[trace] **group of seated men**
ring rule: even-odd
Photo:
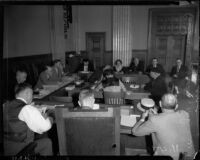
[[[142,114],[141,119],[132,129],[132,134],[139,136],[155,133],[153,140],[155,149],[155,155],[169,155],[177,159],[179,152],[187,152],[189,156],[194,153],[194,149],[189,126],[189,115],[183,111],[176,111],[178,102],[177,101],[176,96],[168,92],[167,88],[163,89],[162,88],[165,84],[162,77],[165,73],[163,67],[159,65],[156,58],[154,58],[151,65],[147,67],[147,71],[152,79],[151,83],[143,87],[151,92],[151,97],[161,109],[161,113],[154,111],[148,111]],[[17,72],[16,77],[17,82],[14,87],[15,95],[15,99],[6,105],[4,107],[4,131],[4,151],[5,155],[15,155],[32,141],[36,142],[37,146],[34,151],[38,154],[43,155],[52,155],[52,148],[51,139],[45,138],[34,140],[33,132],[41,134],[47,131],[51,128],[53,120],[48,114],[50,113],[37,109],[32,102],[33,96],[33,88],[28,84],[26,82],[27,73],[23,70]],[[121,60],[117,60],[114,67],[106,66],[101,70],[101,74],[99,74],[98,78],[94,78],[95,84],[92,89],[98,89],[105,88],[109,86],[120,86],[124,92],[126,89],[121,81],[114,76],[116,72],[123,74],[123,69]],[[46,66],[44,70],[40,75],[37,83],[34,88],[36,90],[42,88],[42,85],[51,83],[56,81],[60,81],[64,73],[62,64],[60,60],[55,60],[52,66]],[[95,101],[94,96],[91,90],[84,90],[80,92],[78,104],[84,109],[95,109],[99,107],[94,104]],[[177,58],[177,69],[172,68],[171,76],[178,78],[183,78],[187,71],[183,66],[179,65],[181,60]],[[144,73],[142,65],[138,66],[139,61],[136,57],[135,61],[136,65],[131,64],[129,70],[135,72],[139,72]],[[84,70],[89,63],[86,61],[82,69]],[[164,126],[170,126],[170,130],[166,131]],[[188,142],[182,140],[184,139],[188,140]],[[182,123],[179,124],[181,118]],[[176,126],[180,126],[178,130]],[[163,138],[167,136],[169,138]]]

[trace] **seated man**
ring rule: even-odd
[[[181,110],[177,111],[176,110],[178,106],[176,97],[172,94],[165,94],[160,102],[160,106],[162,110],[163,113],[158,114],[151,112],[154,110],[147,111],[142,114],[142,118],[136,123],[132,129],[132,134],[136,136],[142,136],[152,134],[153,146],[154,151],[154,155],[167,155],[171,156],[174,160],[178,160],[179,158],[180,153],[193,157],[194,153],[194,149],[190,128],[190,121],[189,114],[185,111]],[[145,119],[148,115],[148,119],[146,122]]]
[[[4,107],[3,117],[4,119],[4,155],[8,155],[12,156],[17,154],[18,153],[31,142],[34,142],[34,132],[41,134],[47,131],[51,128],[52,122],[52,118],[48,117],[47,114],[39,110],[31,104],[33,95],[33,91],[30,85],[26,84],[27,83],[22,83],[17,86],[16,91],[16,99],[15,99],[6,105]],[[52,145],[51,140],[47,138],[46,138],[35,140],[37,144],[37,145],[34,151],[36,154],[45,155],[52,155]]]
[[[86,71],[84,72],[94,71],[94,67],[92,63],[88,60],[90,59],[83,59],[83,61],[80,65],[78,71]]]
[[[81,108],[82,106],[82,109],[99,109],[99,105],[94,103],[95,102],[94,93],[90,90],[82,90],[79,95],[79,99],[78,103]]]
[[[122,61],[119,59],[118,58],[115,62],[115,64],[113,68],[114,72],[120,74],[124,74],[125,73],[125,69],[122,65]]]
[[[182,62],[180,58],[179,57],[176,61],[176,65],[172,67],[171,74],[170,75],[175,78],[179,79],[183,79],[187,77],[188,75],[188,68],[182,64]]]
[[[57,59],[53,61],[52,72],[52,80],[55,81],[61,81],[62,77],[64,74],[63,67],[61,61],[62,60]]]
[[[13,82],[9,85],[8,86],[8,90],[6,94],[7,94],[7,100],[13,100],[15,97],[15,89],[18,84],[25,83],[27,80],[27,74],[26,70],[22,69],[24,68],[19,68],[16,72],[16,77],[14,81],[15,82]]]
[[[179,57],[176,61],[176,65],[172,67],[172,69],[170,75],[170,76],[174,78],[174,81],[175,85],[182,87],[184,87],[186,85],[188,78],[188,68],[182,64],[181,58],[180,60]]]
[[[90,76],[89,81],[91,83],[95,83],[96,84],[100,83],[103,79],[103,72],[108,69],[112,69],[113,68],[109,65],[106,65],[100,68],[95,70],[93,74]]]
[[[148,66],[147,67],[146,72],[149,74],[150,73],[152,69],[158,68],[158,69],[162,72],[160,73],[164,75],[165,73],[165,71],[162,65],[158,63],[158,62],[157,58],[153,58],[152,60],[152,64],[151,64]]]
[[[141,61],[136,57],[134,58],[132,58],[129,68],[130,73],[131,72],[138,73],[143,73],[144,71],[144,63]]]
[[[127,91],[125,86],[124,85],[121,81],[121,80],[115,77],[112,69],[106,69],[103,74],[103,76],[104,76],[102,81],[96,88],[97,91],[101,89],[103,89],[107,87],[114,86],[119,86],[121,89],[122,90],[125,92]]]
[[[40,75],[38,79],[37,83],[34,88],[35,90],[40,89],[44,88],[43,87],[43,85],[46,85],[51,84],[56,82],[55,79],[52,78],[52,73],[53,75],[52,71],[52,67],[49,66],[49,65],[45,65],[47,66],[44,66],[44,71],[40,73]]]
[[[164,94],[168,92],[168,90],[167,85],[165,81],[165,78],[162,74],[161,76],[162,72],[162,69],[158,68],[152,68],[151,73],[150,71],[150,75],[153,80],[144,87],[144,89],[150,92],[151,93],[150,98],[152,98],[155,102],[157,106],[161,98]]]

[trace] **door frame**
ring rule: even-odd
[[[102,60],[102,65],[105,65],[103,64],[104,58],[103,60],[104,57],[106,45],[105,47],[106,43],[105,44],[106,39],[106,32],[85,32],[85,37],[86,41],[85,39],[86,49],[87,57],[90,57],[90,55],[89,55],[87,46],[88,38],[89,35],[98,34],[105,36],[104,37],[103,43],[104,45],[103,50],[103,54],[101,58]]]
[[[152,34],[152,26],[153,22],[152,20],[152,16],[154,12],[165,12],[163,13],[172,12],[183,12],[186,16],[188,15],[192,15],[191,23],[188,23],[187,28],[186,40],[185,45],[185,50],[183,54],[183,56],[185,59],[183,61],[185,65],[189,65],[190,66],[192,62],[190,61],[192,61],[191,56],[192,58],[193,44],[194,36],[194,32],[196,20],[196,16],[197,8],[194,6],[190,7],[171,7],[165,8],[167,7],[159,8],[151,8],[149,9],[148,28],[148,34],[147,51],[147,55],[146,60],[147,58],[147,64],[149,64],[151,59],[152,59],[151,54],[150,56],[152,48],[151,44]]]

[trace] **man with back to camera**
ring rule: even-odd
[[[158,68],[153,68],[150,73],[150,75],[152,79],[153,80],[146,84],[147,85],[143,88],[146,90],[150,92],[151,93],[150,98],[152,98],[155,102],[158,107],[159,105],[159,101],[160,101],[162,96],[166,93],[168,92],[167,86],[165,81],[165,77],[162,74],[162,70]]]
[[[164,94],[160,102],[160,106],[162,110],[162,113],[157,114],[154,110],[150,110],[145,112],[142,114],[142,118],[138,121],[132,129],[132,134],[136,136],[142,136],[152,134],[153,146],[154,151],[154,155],[167,155],[171,156],[174,160],[178,160],[180,153],[187,155],[185,156],[193,157],[194,153],[194,148],[191,134],[190,125],[190,120],[189,115],[186,111],[180,110],[177,111],[178,106],[176,97],[172,94]],[[145,119],[148,115],[148,119],[146,122]]]
[[[78,103],[81,108],[82,106],[82,109],[99,109],[99,105],[97,104],[95,104],[95,102],[94,93],[90,90],[82,90],[79,95],[79,99]]]
[[[52,155],[52,144],[50,139],[46,138],[39,139],[34,141],[34,136],[34,132],[41,134],[47,131],[51,128],[52,122],[52,118],[48,117],[46,113],[44,113],[32,105],[33,91],[30,85],[26,83],[22,83],[17,86],[15,91],[16,95],[16,99],[15,99],[9,103],[4,106],[3,116],[4,122],[4,155],[8,155],[12,156],[17,154],[18,153],[31,142],[35,141],[37,145],[34,151],[37,154],[44,155],[44,156],[48,155]]]

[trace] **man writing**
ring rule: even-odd
[[[8,104],[4,106],[4,113],[3,111],[4,119],[4,154],[7,155],[15,155],[18,153],[25,147],[30,143],[34,141],[34,136],[34,132],[41,134],[47,131],[51,128],[52,122],[52,118],[48,117],[46,114],[41,112],[35,107],[31,104],[33,96],[33,91],[30,85],[25,83],[22,83],[17,86],[15,91],[16,99],[15,99]],[[36,154],[45,155],[52,155],[52,145],[51,140],[47,138],[46,138],[35,140],[37,144],[34,151]]]
[[[160,102],[160,106],[162,110],[162,113],[156,114],[152,112],[152,110],[144,112],[142,116],[142,117],[135,125],[132,130],[132,134],[136,136],[142,136],[150,134],[152,134],[153,145],[154,151],[154,155],[166,155],[171,156],[174,160],[178,160],[180,154],[183,153],[187,155],[185,156],[193,156],[194,154],[194,149],[190,128],[190,123],[189,114],[186,112],[182,110],[176,111],[176,110],[178,106],[176,97],[172,94],[165,94],[162,98]],[[145,120],[148,115],[148,119],[146,122]]]

